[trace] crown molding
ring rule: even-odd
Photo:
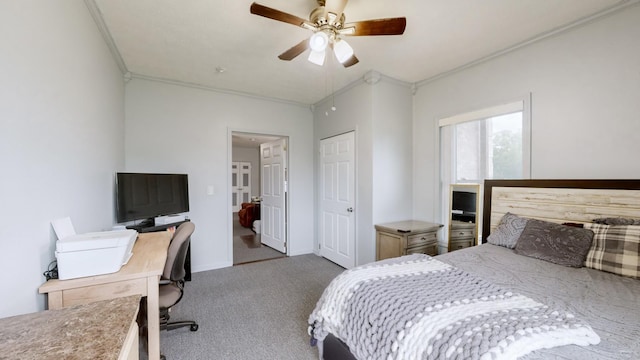
[[[95,1],[96,0],[84,0],[85,3],[100,32],[114,59],[120,70],[123,75],[127,74],[129,72],[123,59],[105,23],[101,12]]]
[[[381,74],[378,72],[372,70],[364,74],[363,79],[364,82],[370,85],[374,85],[378,83],[381,79]]]
[[[238,96],[255,99],[297,106],[305,108],[309,108],[310,104],[281,99],[272,97],[261,96],[255,94],[226,89],[217,88],[202,84],[187,82],[140,74],[134,73],[129,73],[131,79],[137,79],[168,84],[219,93]]]
[[[348,84],[340,89],[318,101],[313,104],[314,109],[318,107],[318,105],[323,103],[335,97],[345,93],[355,87],[362,84],[374,85],[382,81],[393,84],[405,87],[412,90],[415,95],[415,83],[411,83],[396,79],[373,70],[369,70],[371,71],[366,72],[362,77]]]

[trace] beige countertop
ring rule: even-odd
[[[136,318],[139,304],[140,296],[131,296],[115,299],[22,315],[0,319],[0,359],[40,360],[45,359],[61,359],[70,360],[99,359],[103,360],[118,359],[119,354],[132,323]]]

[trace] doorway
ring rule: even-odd
[[[231,174],[231,183],[233,258],[233,266],[237,265],[279,258],[286,256],[286,249],[279,245],[286,242],[287,229],[286,222],[286,174],[288,158],[286,150],[289,139],[285,136],[240,132],[231,132],[232,141]],[[271,156],[266,166],[263,157],[265,153]],[[274,237],[280,241],[274,243]]]

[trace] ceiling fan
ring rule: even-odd
[[[346,68],[359,62],[352,48],[342,37],[347,36],[396,35],[403,35],[406,25],[406,17],[379,19],[345,23],[345,16],[343,12],[348,0],[317,0],[318,6],[311,13],[308,20],[253,2],[250,8],[252,14],[295,25],[313,31],[312,35],[278,56],[282,60],[290,61],[308,49],[312,50],[307,60],[319,65],[323,65],[325,60],[327,47],[332,48],[337,59]]]

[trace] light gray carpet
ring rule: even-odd
[[[344,269],[326,259],[310,254],[247,264],[192,274],[192,281],[186,283],[184,299],[172,310],[171,316],[173,320],[190,319],[196,320],[200,326],[198,332],[192,332],[187,328],[161,332],[161,350],[168,360],[183,359],[237,359],[245,360],[258,359],[301,360],[318,358],[317,349],[310,347],[307,332],[307,320],[322,292],[329,282]]]
[[[233,213],[233,265],[284,257],[286,255],[266,246],[260,244],[260,234],[254,233],[251,229],[243,227],[240,225],[237,213]]]

